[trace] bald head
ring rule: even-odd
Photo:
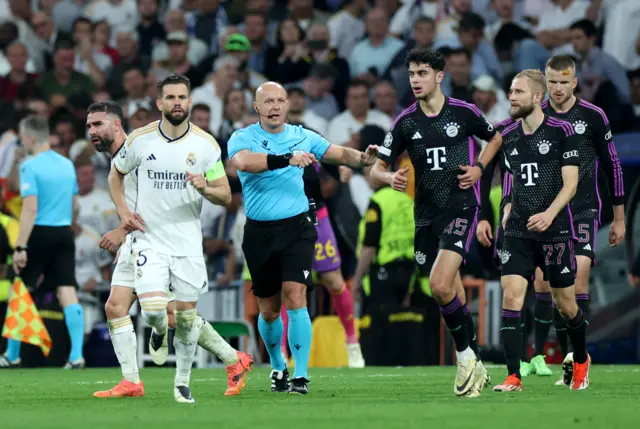
[[[260,123],[264,129],[270,129],[279,132],[283,129],[285,121],[287,117],[289,106],[287,92],[283,86],[275,82],[266,82],[256,89],[254,108],[260,117]]]

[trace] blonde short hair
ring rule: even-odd
[[[523,77],[527,78],[531,88],[534,93],[540,91],[544,97],[546,93],[546,80],[544,74],[540,70],[536,69],[526,69],[516,74],[515,78],[521,78]]]

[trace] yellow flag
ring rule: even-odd
[[[52,344],[52,340],[47,330],[28,290],[23,282],[20,278],[16,278],[11,289],[7,313],[2,333],[2,336],[8,338],[31,344],[40,347],[44,355],[48,357]]]

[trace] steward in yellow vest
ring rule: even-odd
[[[8,273],[14,271],[10,268],[12,261],[12,255],[18,238],[19,230],[19,222],[10,216],[0,213],[0,302],[7,301],[11,283],[11,279],[8,278]]]

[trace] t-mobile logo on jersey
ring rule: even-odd
[[[446,162],[446,148],[444,147],[437,147],[431,148],[426,149],[427,159],[428,164],[432,165],[431,170],[443,170],[441,164]]]
[[[526,181],[524,186],[535,186],[534,178],[536,180],[539,176],[537,163],[525,163],[521,165],[521,175],[522,179]]]

